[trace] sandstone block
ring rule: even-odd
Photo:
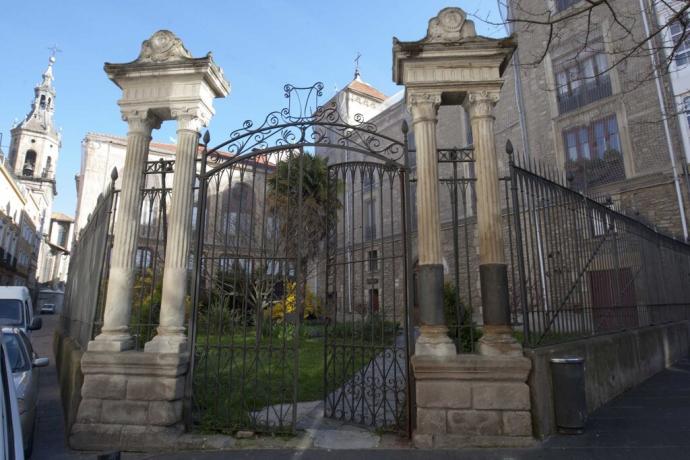
[[[523,383],[477,383],[473,384],[472,393],[472,408],[477,409],[514,410],[530,410],[529,388],[527,384]]]
[[[446,433],[446,411],[442,409],[431,409],[417,408],[417,431],[421,434],[425,434]]]
[[[413,437],[413,444],[416,448],[421,449],[428,449],[433,448],[434,444],[433,439],[433,434],[423,434],[414,432]]]
[[[531,413],[528,411],[521,411],[515,412],[511,411],[503,413],[503,433],[507,435],[522,436],[530,436],[532,433],[532,428]]]
[[[439,408],[458,409],[471,407],[471,382],[454,381],[419,381],[416,388],[417,400],[417,406],[424,408]]]
[[[159,426],[169,426],[181,422],[182,418],[182,400],[178,400],[176,401],[153,401],[149,403],[148,412],[148,420],[149,424]]]
[[[457,410],[450,410],[448,413],[448,432],[453,434],[470,435],[496,435],[501,434],[501,428],[502,424],[500,412],[496,411]]]
[[[89,375],[85,376],[82,388],[82,397],[86,398],[105,399],[109,399],[116,400],[125,398],[125,394],[127,382],[125,376],[117,375],[102,375]]]
[[[120,400],[103,400],[101,419],[103,423],[134,425],[145,425],[147,422],[148,402],[144,402]]]
[[[82,399],[79,405],[77,416],[77,423],[99,423],[101,416],[102,400],[98,399]]]
[[[182,399],[184,390],[184,377],[172,378],[137,376],[133,376],[128,379],[126,391],[126,397],[128,400],[151,401],[170,401]]]

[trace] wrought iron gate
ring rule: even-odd
[[[364,162],[350,162],[329,167],[329,190],[342,205],[338,212],[329,216],[327,246],[326,283],[328,318],[326,329],[325,385],[325,416],[378,428],[408,431],[410,403],[408,395],[409,355],[408,339],[410,327],[407,305],[408,245],[405,207],[406,171],[395,165]]]
[[[354,418],[325,409],[325,414],[379,427],[401,427],[409,418],[402,409],[407,405],[407,310],[406,221],[404,212],[406,144],[376,131],[376,126],[355,115],[353,124],[342,120],[334,100],[324,106],[317,105],[324,86],[320,83],[306,89],[285,85],[286,108],[270,113],[259,127],[249,120],[216,148],[208,149],[208,134],[199,169],[197,206],[194,212],[196,238],[190,324],[193,354],[187,396],[191,404],[188,421],[205,429],[228,432],[243,429],[273,432],[293,432],[304,407],[300,402],[328,399],[357,378],[395,376],[394,380],[383,381],[370,397],[354,403],[357,392],[341,391],[355,407],[364,407],[362,401],[376,401],[383,409],[366,408],[378,416]],[[349,225],[352,232],[360,224],[358,246],[351,249],[367,259],[357,267],[380,268],[381,285],[358,284],[350,277],[351,286],[334,286],[340,254],[348,251],[337,246],[337,226]],[[343,307],[338,288],[368,296],[368,303],[347,304],[358,311],[359,323],[352,323],[352,334],[339,326],[344,322],[337,316]],[[363,214],[365,208],[351,208],[356,193],[379,197],[379,213]],[[385,216],[392,232],[376,232],[374,220]],[[351,348],[338,347],[336,338],[349,337]],[[349,363],[331,377],[334,363]],[[381,374],[365,370],[376,366],[384,370]],[[383,200],[383,190],[391,196]],[[349,353],[345,359],[338,353]]]

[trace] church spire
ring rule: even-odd
[[[47,68],[42,74],[42,81],[34,89],[35,94],[31,109],[26,118],[17,126],[24,128],[45,132],[53,134],[57,134],[53,124],[55,92],[53,85],[54,76],[53,73],[53,66],[56,61],[54,50],[50,57]]]

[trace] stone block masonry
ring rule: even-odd
[[[70,432],[69,443],[72,448],[84,450],[120,449],[131,451],[133,444],[147,450],[171,446],[184,430],[182,420],[184,381],[188,366],[188,354],[152,353],[130,351],[118,353],[98,352],[86,352],[82,358],[81,365],[84,381],[81,392],[81,399],[75,422]]]
[[[414,444],[420,448],[480,447],[525,447],[533,444],[530,404],[530,391],[526,381],[531,368],[530,360],[523,357],[516,357],[469,355],[458,355],[441,359],[427,356],[414,356],[412,362],[416,383],[417,427],[413,436]]]

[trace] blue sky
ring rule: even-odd
[[[76,200],[74,177],[79,171],[82,139],[88,131],[126,135],[126,124],[121,121],[117,104],[119,89],[105,76],[103,62],[129,62],[137,57],[142,41],[159,29],[169,29],[176,33],[195,57],[211,52],[232,85],[230,97],[215,102],[216,114],[209,127],[214,142],[219,142],[246,119],[262,120],[269,111],[283,107],[282,88],[284,83],[306,86],[318,81],[324,81],[328,96],[352,80],[355,54],[361,53],[360,66],[363,79],[390,96],[400,89],[392,81],[392,36],[405,40],[417,40],[425,35],[428,20],[445,6],[458,6],[483,17],[496,14],[496,0],[351,0],[347,1],[277,0],[237,0],[196,2],[172,0],[63,0],[59,1],[35,0],[5,4],[0,15],[0,128],[3,135],[2,150],[8,152],[10,130],[14,120],[23,118],[29,110],[34,88],[47,64],[50,45],[57,44],[61,49],[54,70],[56,92],[56,125],[63,128],[63,142],[57,169],[58,190],[54,210],[74,215]],[[161,130],[154,132],[154,139],[167,142],[175,135],[173,122],[166,122]],[[491,36],[504,35],[503,30],[475,21],[479,34]]]

